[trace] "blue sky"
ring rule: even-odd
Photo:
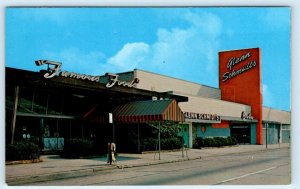
[[[214,87],[218,87],[218,52],[222,51],[257,47],[261,48],[262,58],[263,105],[284,110],[290,110],[290,77],[291,73],[290,24],[290,7],[270,7],[194,8],[176,8],[171,8],[6,8],[5,29],[5,66],[37,71],[41,68],[35,66],[34,60],[45,59],[63,62],[63,70],[71,71],[93,75],[102,75],[107,72],[119,72],[128,71],[136,68],[187,80]]]

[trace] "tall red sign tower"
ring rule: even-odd
[[[261,71],[260,48],[252,48],[250,49],[245,49],[229,51],[219,52],[219,87],[221,90],[221,99],[224,100],[239,103],[246,104],[251,106],[251,113],[254,119],[258,120],[256,127],[256,144],[263,144],[262,131],[262,94],[261,75]]]

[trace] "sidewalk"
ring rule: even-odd
[[[272,150],[280,148],[288,148],[290,144],[279,144],[274,145],[269,145],[267,150],[265,145],[241,145],[230,147],[216,148],[188,149],[183,153],[184,157],[182,155],[182,151],[165,152],[161,152],[159,161],[159,153],[131,154],[119,154],[116,165],[110,165],[106,163],[106,156],[88,159],[64,159],[57,155],[45,155],[41,156],[43,161],[39,163],[6,165],[6,183],[9,185],[20,185],[28,183],[43,181],[90,175],[96,172],[112,169],[119,169],[158,164],[200,159],[225,155],[259,151]]]

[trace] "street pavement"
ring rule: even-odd
[[[58,179],[63,179],[84,176],[95,174],[98,172],[113,169],[123,169],[127,168],[168,163],[198,159],[203,159],[225,155],[244,153],[277,149],[280,148],[290,148],[289,144],[277,144],[273,145],[268,145],[267,149],[265,145],[240,145],[229,147],[213,148],[191,149],[187,149],[176,151],[162,151],[160,154],[157,152],[138,154],[126,154],[124,153],[118,154],[117,162],[112,165],[107,164],[106,160],[106,156],[97,157],[86,159],[66,159],[62,158],[58,155],[42,155],[41,157],[42,161],[38,163],[20,164],[16,164],[12,163],[5,166],[6,178],[6,183],[9,185],[20,185],[29,183],[46,181]]]

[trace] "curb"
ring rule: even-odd
[[[214,154],[204,157],[201,156],[197,157],[176,159],[174,160],[159,160],[151,162],[146,163],[132,164],[128,164],[122,165],[122,164],[111,166],[105,167],[101,166],[94,168],[77,170],[73,170],[65,172],[54,173],[50,174],[39,175],[33,176],[35,175],[20,177],[8,178],[7,177],[6,182],[9,186],[26,184],[40,182],[52,180],[56,180],[68,178],[72,178],[91,175],[102,171],[111,170],[115,168],[119,169],[130,168],[146,166],[162,164],[180,162],[192,160],[202,159],[206,158],[217,157],[226,155],[230,155],[228,154]],[[269,150],[277,150],[287,148],[291,148],[287,146],[288,147],[273,148],[265,149],[251,150],[253,151],[237,152],[232,154],[241,154],[253,152],[261,152]]]
[[[12,165],[23,164],[38,163],[43,162],[43,159],[39,158],[36,159],[26,160],[9,161],[7,161],[6,160],[5,165]]]
[[[8,178],[6,179],[6,183],[10,186],[26,184],[32,183],[41,182],[52,180],[57,180],[69,178],[73,178],[82,176],[86,176],[94,174],[96,172],[97,172],[114,169],[116,167],[95,167],[97,168],[84,169],[78,170],[74,170],[63,172],[58,172],[50,174],[37,175],[33,175],[20,177]]]

